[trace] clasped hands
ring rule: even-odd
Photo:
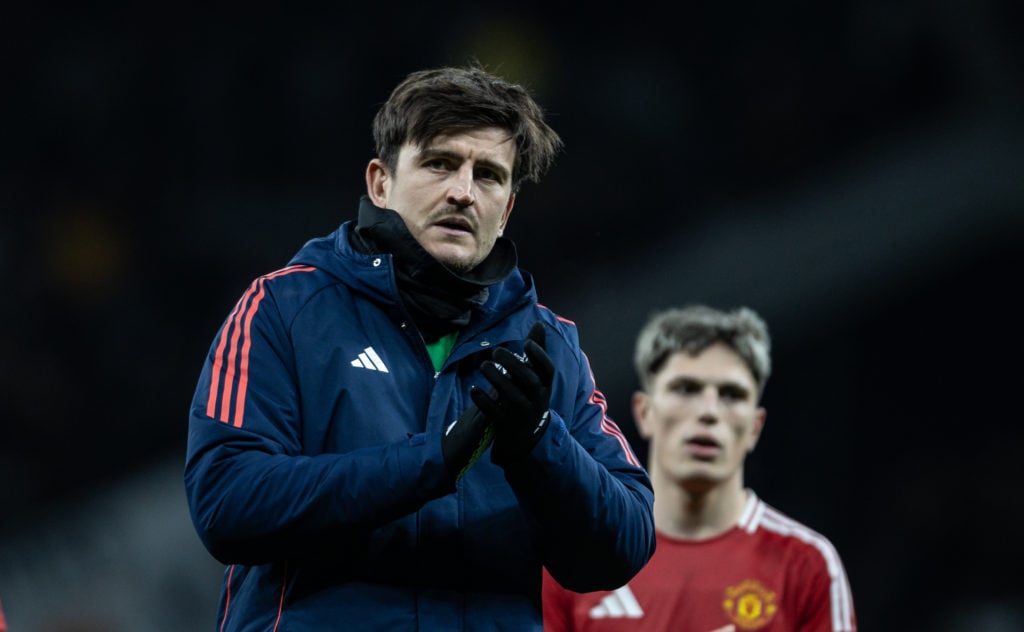
[[[532,327],[524,343],[525,361],[505,348],[497,348],[490,359],[482,363],[481,372],[492,388],[491,392],[475,385],[469,389],[473,404],[448,426],[442,439],[442,449],[446,464],[457,481],[493,442],[492,462],[503,465],[528,453],[537,443],[549,425],[550,414],[549,410],[554,370],[554,365],[545,350],[545,327],[538,321]]]

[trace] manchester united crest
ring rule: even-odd
[[[769,623],[777,611],[776,594],[766,588],[756,580],[748,579],[726,589],[722,606],[728,616],[741,630],[757,630]]]

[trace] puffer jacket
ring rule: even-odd
[[[226,565],[216,625],[222,632],[334,630],[541,630],[541,565],[566,587],[578,591],[613,589],[626,583],[649,559],[655,547],[650,480],[619,428],[608,416],[573,323],[539,304],[530,274],[520,269],[490,289],[489,298],[462,332],[441,371],[435,371],[422,339],[400,303],[390,254],[366,255],[350,247],[350,221],[330,235],[309,241],[285,268],[256,279],[240,298],[211,344],[191,406],[184,478],[187,498],[197,534],[214,557]],[[551,424],[527,456],[499,468],[486,454],[454,485],[441,455],[442,430],[470,404],[469,386],[487,384],[478,367],[498,345],[522,355],[526,333],[538,319],[546,325],[546,348],[557,370],[551,401]]]

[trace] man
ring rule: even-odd
[[[748,308],[725,311],[696,305],[657,312],[640,331],[635,348],[635,367],[643,390],[634,394],[632,406],[640,436],[649,441],[648,467],[654,487],[657,551],[648,565],[635,577],[616,591],[576,594],[556,576],[544,578],[545,629],[551,631],[674,631],[843,632],[857,629],[848,579],[835,548],[826,538],[766,504],[744,485],[744,462],[763,431],[767,411],[758,405],[771,370],[769,331],[760,316]]]
[[[396,87],[373,121],[377,157],[369,161],[357,220],[345,222],[330,236],[309,241],[284,268],[256,279],[228,316],[212,344],[192,403],[184,479],[193,522],[210,553],[227,565],[217,620],[218,630],[541,630],[541,565],[574,590],[612,589],[630,579],[649,559],[654,547],[652,493],[646,472],[611,418],[579,344],[576,326],[538,303],[531,274],[518,268],[514,244],[503,235],[522,181],[538,181],[562,144],[527,91],[474,66],[415,71]]]

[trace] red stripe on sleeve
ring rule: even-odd
[[[596,386],[596,381],[588,359],[584,353],[584,358],[587,364],[587,368],[590,374],[591,383],[595,385],[589,399],[590,403],[599,406],[602,412],[601,428],[603,432],[612,436],[618,441],[628,462],[635,467],[641,467],[639,461],[635,455],[627,439],[615,422],[607,415],[607,401],[604,395]]]
[[[225,599],[224,614],[220,628],[220,632],[223,632],[226,623],[227,615],[229,610],[231,597],[231,582],[235,565],[231,565],[228,572],[228,576],[226,580],[226,585],[225,589],[226,593]]]
[[[227,366],[224,378],[224,388],[221,397],[220,413],[217,418],[223,422],[228,422],[230,413],[230,397],[234,386],[235,364],[238,351],[238,341],[241,335],[241,320],[243,315],[241,309],[236,314],[233,322],[230,345],[227,360]],[[264,279],[260,278],[248,289],[242,301],[247,301],[253,293],[256,287],[261,287]]]
[[[214,418],[216,411],[216,403],[222,368],[224,350],[227,344],[228,334],[230,330],[229,324],[238,312],[255,285],[254,281],[236,304],[225,322],[226,324],[221,333],[221,337],[215,353],[211,384],[206,413],[208,417]]]
[[[241,362],[239,372],[239,382],[236,397],[236,405],[233,425],[241,428],[244,412],[244,407],[248,378],[249,354],[251,346],[251,326],[252,320],[265,294],[263,280],[261,280],[258,291],[246,313],[245,320],[243,342],[241,352]]]
[[[537,307],[544,309],[552,313],[553,316],[558,320],[569,325],[576,326],[575,322],[569,319],[563,317],[559,315],[552,310],[548,307],[538,302],[536,303]]]
[[[597,389],[596,382],[588,357],[583,353],[584,360],[591,379],[591,383],[594,387],[588,400],[592,404],[597,406],[602,410],[601,428],[603,432],[612,436],[618,441],[628,462],[636,467],[642,467],[625,435],[617,425],[607,414],[607,400],[603,393]],[[576,323],[571,320],[562,317],[543,304],[537,302],[536,306],[551,313],[557,320],[575,327]]]
[[[267,280],[292,273],[314,271],[316,267],[296,265],[262,276],[254,281],[239,300],[229,316],[221,333],[221,337],[214,355],[210,392],[207,405],[207,416],[227,423],[231,421],[231,395],[237,385],[236,408],[233,424],[238,428],[242,424],[245,395],[248,379],[249,354],[251,347],[251,323],[265,294],[264,285]],[[223,381],[223,390],[217,395]],[[220,403],[219,412],[217,406],[218,398]],[[238,374],[236,386],[236,366]]]
[[[633,452],[627,439],[615,422],[606,416],[602,422],[602,426],[606,432],[616,438],[623,450],[628,462],[636,467],[641,467],[641,465]]]
[[[277,632],[283,610],[283,604],[288,578],[288,564],[285,560],[283,571],[284,575],[282,583],[279,601],[279,608],[275,622],[273,632]]]

